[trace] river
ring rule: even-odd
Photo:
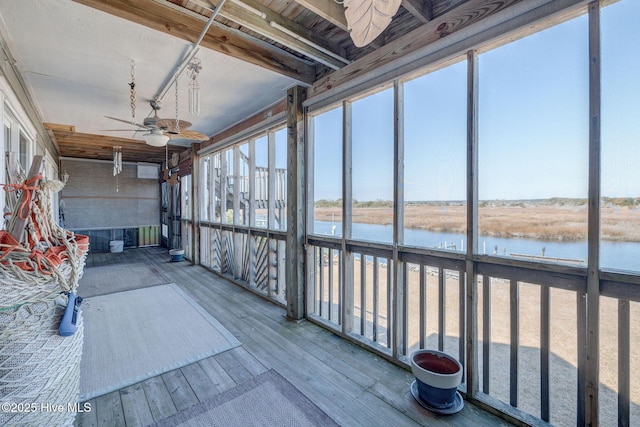
[[[554,241],[520,238],[504,238],[485,236],[479,236],[478,252],[482,254],[493,254],[510,256],[514,254],[534,256],[544,256],[552,258],[559,258],[584,262],[582,264],[571,262],[562,262],[574,265],[581,265],[586,266],[587,252],[587,241]],[[611,270],[620,270],[636,272],[640,271],[640,242],[623,242],[601,241],[601,268]],[[462,234],[430,231],[417,229],[406,229],[404,238],[406,246],[416,246],[430,248],[438,248],[457,251],[464,252],[466,248],[466,236]],[[359,240],[392,243],[393,230],[392,226],[388,225],[367,224],[353,223],[353,240]],[[342,224],[325,221],[314,221],[314,234],[321,235],[342,235]]]

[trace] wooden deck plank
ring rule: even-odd
[[[212,386],[212,382],[202,369],[199,364],[193,363],[180,369],[192,390],[195,394],[199,401],[203,401],[212,397],[219,393],[216,388]]]
[[[127,427],[147,426],[153,422],[153,418],[142,383],[138,383],[120,390],[120,394],[125,420]]]
[[[96,405],[97,423],[98,427],[116,427],[125,426],[125,419],[120,397],[119,391],[115,391],[96,398]]]
[[[254,376],[260,375],[268,370],[264,365],[249,353],[247,351],[244,347],[240,346],[232,349],[228,351],[235,359],[238,362]]]
[[[188,408],[198,403],[197,397],[191,388],[188,382],[180,370],[171,371],[161,375],[165,383],[177,410],[180,411]]]
[[[328,408],[339,404],[347,415],[351,412],[361,413],[357,420],[347,418],[344,424],[385,425],[396,426],[417,424],[405,417],[394,408],[390,407],[367,390],[341,375],[336,375],[331,366],[318,359],[304,348],[305,341],[295,340],[303,343],[302,347],[279,334],[289,335],[286,328],[280,328],[276,333],[269,317],[262,317],[257,310],[252,317],[256,316],[258,321],[249,323],[244,319],[234,322],[237,326],[244,324],[258,332],[252,335],[252,340],[245,341],[242,345],[259,359],[270,359],[273,367],[312,399],[315,403],[329,413]],[[222,312],[232,305],[234,309],[241,309],[242,300],[236,297],[235,304],[227,304],[216,309]],[[216,294],[220,302],[225,296],[216,288]],[[288,327],[295,328],[298,324],[285,321]],[[233,312],[225,313],[224,318],[232,318]],[[362,406],[358,410],[354,411],[354,405]],[[282,313],[277,320],[272,322],[277,323],[282,317]],[[327,409],[321,404],[326,403]],[[338,418],[337,422],[342,423]]]
[[[176,407],[166,386],[161,376],[156,376],[142,382],[154,422],[177,413]]]
[[[98,423],[96,405],[96,399],[92,399],[87,402],[92,410],[78,413],[75,421],[75,425],[79,426],[88,427],[97,427]]]
[[[233,379],[215,359],[215,357],[211,357],[200,361],[198,363],[203,371],[208,377],[218,392],[221,393],[234,387],[238,384]]]
[[[224,352],[217,355],[216,359],[229,375],[233,378],[236,383],[240,384],[253,378],[254,377],[245,367],[238,363],[232,354],[228,352]]]
[[[202,303],[203,307],[213,313],[214,309],[208,307],[208,303],[217,302],[218,306],[215,310],[222,319],[233,319],[247,312],[251,312],[256,324],[262,328],[261,333],[252,335],[267,335],[276,328],[281,336],[259,343],[259,347],[269,347],[266,343],[273,342],[276,346],[280,342],[303,342],[307,347],[311,341],[302,336],[298,336],[291,330],[301,330],[306,329],[303,324],[288,321],[283,317],[281,308],[273,305],[257,304],[253,301],[260,298],[250,293],[238,294],[231,283],[229,289],[225,286],[214,290],[210,288],[200,288],[193,286],[185,287],[185,291],[190,292]],[[357,395],[359,401],[371,400],[371,406],[363,412],[371,415],[370,423],[379,424],[387,417],[381,413],[376,414],[376,410],[383,405],[377,396],[371,394],[370,390],[363,394],[375,380],[369,378],[367,386],[359,388],[349,383],[350,388],[343,399],[338,399],[347,402],[354,399],[348,396]],[[416,420],[429,419],[429,425],[438,425],[438,421],[428,412],[416,405],[416,407],[410,407],[410,412],[414,420],[409,422],[409,425],[415,425]],[[388,419],[389,425],[403,425],[402,416],[394,409]],[[334,364],[342,358],[343,354],[335,354],[327,357],[327,361],[323,365],[332,369]],[[371,370],[367,367],[359,368],[357,363],[350,367],[349,371],[354,372],[369,371],[375,376],[380,374],[379,370]],[[409,375],[407,372],[385,361],[381,361],[384,370],[393,369],[396,377],[399,371]],[[335,339],[344,343],[361,352],[363,356],[370,353],[336,337]],[[324,394],[330,396],[335,395],[335,390],[328,386]],[[399,387],[408,390],[408,375]],[[286,348],[284,352],[287,355],[297,352],[290,348]],[[294,364],[297,358],[289,359],[289,364]],[[242,325],[238,322],[233,322],[234,328]],[[239,311],[226,313],[227,308]],[[299,369],[304,376],[305,367]],[[304,359],[304,352],[297,359]],[[273,367],[279,370],[278,365],[274,363]],[[361,419],[355,423],[366,421],[366,419]],[[319,331],[325,331],[320,328],[313,328]],[[349,412],[348,404],[344,409]],[[244,347],[249,348],[245,341]],[[224,301],[228,297],[228,304]],[[265,353],[262,357],[269,357]],[[323,375],[330,378],[330,374]],[[402,403],[405,407],[407,402]],[[256,330],[255,326],[251,329]]]
[[[309,328],[302,324],[287,321],[281,316],[274,316],[272,311],[267,310],[259,321],[275,328],[281,328],[280,332],[287,340],[304,342],[308,351],[321,360],[365,388],[371,387],[375,383],[382,372],[391,372],[397,376],[399,368],[377,357],[375,369],[371,369],[368,359],[366,366],[361,362],[371,353],[344,340],[329,331],[322,328]],[[242,310],[252,309],[255,313],[262,310],[259,306],[252,308],[253,304],[246,305],[243,301],[235,298],[235,306]],[[399,369],[403,372],[408,376],[401,384],[406,387],[409,382],[410,374],[406,371]],[[209,300],[205,295],[199,293],[198,298]],[[221,296],[218,289],[215,295]]]
[[[152,416],[154,421],[165,418],[209,396],[223,392],[269,369],[275,369],[341,425],[411,426],[416,425],[450,426],[505,425],[498,419],[467,403],[461,413],[452,417],[438,417],[421,408],[413,399],[409,391],[412,376],[410,372],[383,359],[337,336],[330,331],[310,322],[292,322],[285,319],[285,310],[199,266],[192,266],[187,262],[171,263],[165,248],[145,248],[125,251],[126,257],[121,254],[104,254],[98,264],[124,270],[135,264],[147,263],[154,273],[167,279],[167,283],[176,283],[235,336],[242,342],[241,346],[151,379],[141,382],[147,402],[139,402]],[[134,401],[129,394],[111,394],[96,399],[93,412],[99,421],[97,425],[129,425],[129,405]],[[91,423],[79,424],[85,417],[79,417],[75,425],[96,425]],[[112,415],[101,417],[105,411]]]

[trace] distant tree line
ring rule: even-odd
[[[529,207],[546,205],[569,206],[584,206],[589,201],[585,198],[565,198],[555,197],[546,199],[530,199],[508,200],[499,199],[495,200],[487,200],[479,201],[479,207]],[[640,197],[627,197],[621,198],[603,197],[602,201],[605,206],[626,207],[640,207]],[[352,206],[358,208],[389,208],[393,207],[393,202],[389,200],[383,200],[359,201],[354,198]],[[406,205],[455,206],[464,205],[465,201],[407,201]],[[341,208],[343,204],[342,198],[333,200],[322,199],[315,202],[315,207],[320,208]]]

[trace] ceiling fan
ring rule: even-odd
[[[210,139],[206,135],[196,131],[188,129],[192,124],[189,122],[181,120],[160,118],[157,114],[161,107],[161,102],[151,99],[150,104],[154,113],[152,117],[145,118],[142,124],[109,116],[104,116],[110,119],[136,126],[140,129],[114,129],[108,131],[117,131],[148,130],[149,132],[142,135],[148,145],[159,147],[165,146],[170,138],[179,138],[200,141]]]

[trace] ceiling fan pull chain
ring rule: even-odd
[[[136,93],[135,88],[135,61],[131,59],[131,83],[129,84],[130,88],[130,101],[132,116],[132,124],[135,124]]]
[[[180,126],[179,115],[178,106],[179,100],[178,79],[178,73],[176,73],[175,76],[175,99],[176,119],[176,132],[179,136],[180,132]]]

